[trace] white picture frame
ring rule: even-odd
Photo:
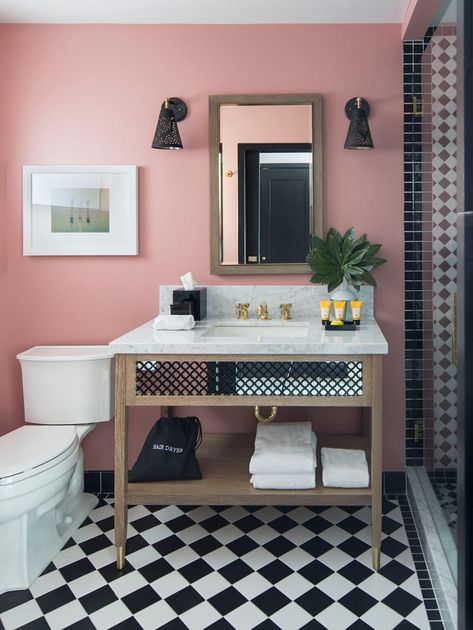
[[[134,165],[54,166],[23,166],[23,256],[73,256],[138,255],[138,168]]]

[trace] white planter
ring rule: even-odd
[[[355,289],[349,285],[345,279],[344,279],[342,283],[331,292],[329,294],[330,300],[343,300],[348,301],[352,300],[357,299],[357,293]]]

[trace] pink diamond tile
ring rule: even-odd
[[[452,362],[451,353],[452,295],[456,288],[456,164],[456,128],[457,124],[456,91],[456,36],[440,29],[432,38],[430,47],[432,58],[431,71],[432,177],[432,189],[434,193],[432,200],[432,256],[433,325],[432,348],[434,360],[433,372],[434,406],[434,467],[453,467],[456,461],[456,369]]]

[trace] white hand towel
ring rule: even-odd
[[[311,473],[299,474],[256,474],[251,477],[251,482],[255,489],[287,489],[291,490],[300,489],[311,489],[316,487],[315,470]]]
[[[159,330],[191,330],[195,325],[195,323],[193,315],[158,315],[153,323],[153,328]]]
[[[363,450],[331,448],[323,447],[321,450],[322,475],[323,485],[329,487],[360,488],[368,487],[370,482],[369,470],[365,452]]]
[[[254,453],[250,461],[249,470],[250,474],[263,474],[286,473],[293,474],[312,473],[316,464],[313,446],[312,428],[310,422],[302,422],[300,423],[277,423],[266,425],[259,424],[257,428]]]

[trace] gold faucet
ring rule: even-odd
[[[292,319],[291,316],[291,309],[292,305],[293,304],[290,303],[286,304],[280,304],[280,319],[283,320],[288,320]]]
[[[236,305],[237,311],[238,309],[237,318],[239,320],[248,320],[249,316],[249,308],[250,304],[248,303],[239,303]]]
[[[257,317],[259,320],[263,320],[265,321],[270,319],[268,311],[268,308],[266,304],[262,304],[257,307]]]

